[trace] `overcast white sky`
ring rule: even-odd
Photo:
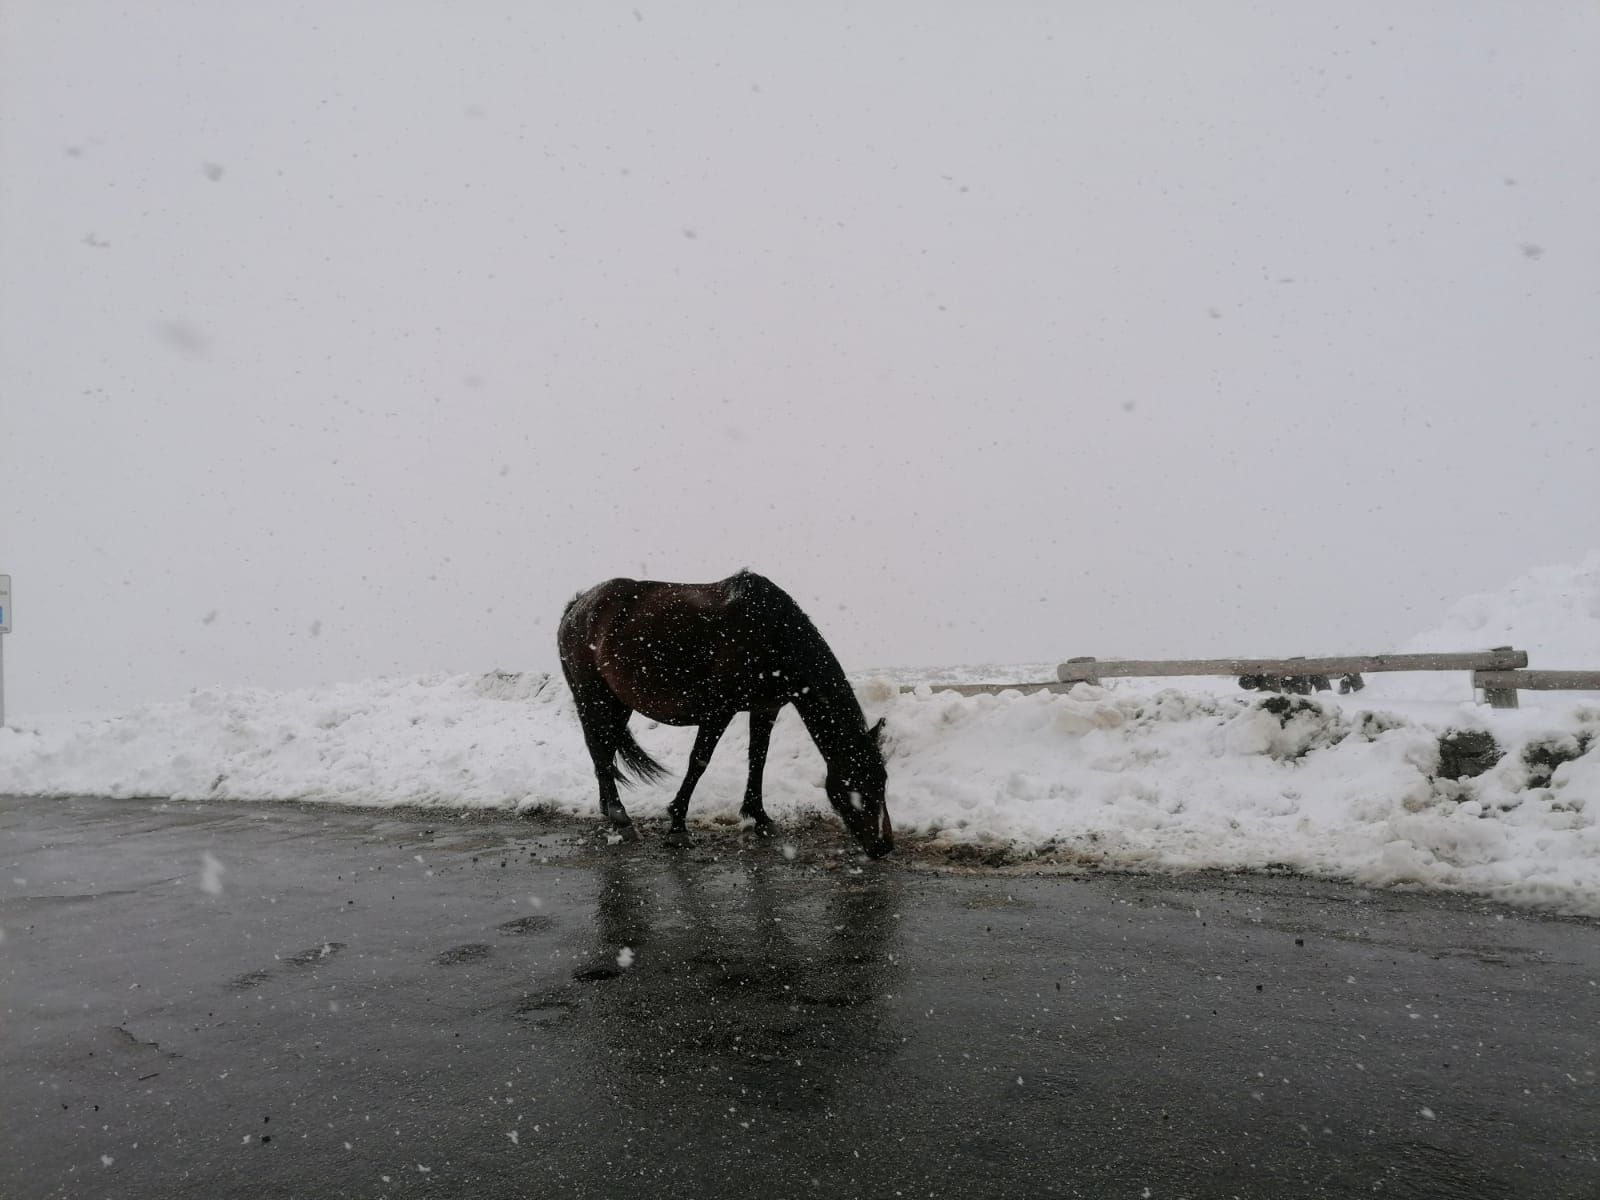
[[[6,645],[8,715],[118,706],[215,683],[289,686],[394,673],[554,667],[553,626],[568,595],[615,573],[701,581],[750,565],[808,605],[847,667],[1125,655],[1379,651],[1436,622],[1451,599],[1600,543],[1600,7],[1590,3],[706,3],[104,3],[11,0],[0,7],[0,570],[14,575],[16,626]]]

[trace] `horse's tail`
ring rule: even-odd
[[[671,774],[666,768],[650,756],[637,742],[625,722],[618,734],[616,753],[622,764],[635,778],[630,780],[622,769],[614,766],[613,770],[617,781],[625,786],[632,786],[635,781],[654,783]]]

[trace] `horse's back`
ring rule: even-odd
[[[780,635],[769,611],[776,597],[788,597],[770,581],[747,571],[714,583],[689,584],[619,578],[604,581],[575,598],[564,612],[558,637],[563,666],[573,684],[600,679],[627,707],[668,723],[696,724],[714,711],[742,711],[755,704],[783,703]]]
[[[747,571],[715,583],[694,584],[616,577],[598,584],[574,597],[563,613],[562,626],[608,623],[619,620],[656,620],[661,614],[679,611],[711,617],[725,616],[748,599],[752,590]],[[776,590],[774,585],[760,577],[753,577],[766,587]]]

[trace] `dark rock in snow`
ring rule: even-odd
[[[1528,773],[1528,787],[1550,787],[1555,770],[1564,763],[1576,760],[1588,753],[1594,743],[1593,735],[1585,731],[1529,744],[1524,748],[1522,758]]]
[[[1492,768],[1503,756],[1491,733],[1483,730],[1449,730],[1440,738],[1439,749],[1440,759],[1438,777],[1457,780],[1477,777]]]

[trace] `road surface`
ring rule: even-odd
[[[868,864],[821,824],[772,846],[723,831],[675,853],[658,841],[607,846],[588,823],[310,806],[0,799],[0,1196],[7,1197],[814,1197],[1586,1197],[1600,1196],[1600,923],[1528,915],[1476,900],[1375,892],[1294,877],[1057,875],[944,867],[905,854]]]

